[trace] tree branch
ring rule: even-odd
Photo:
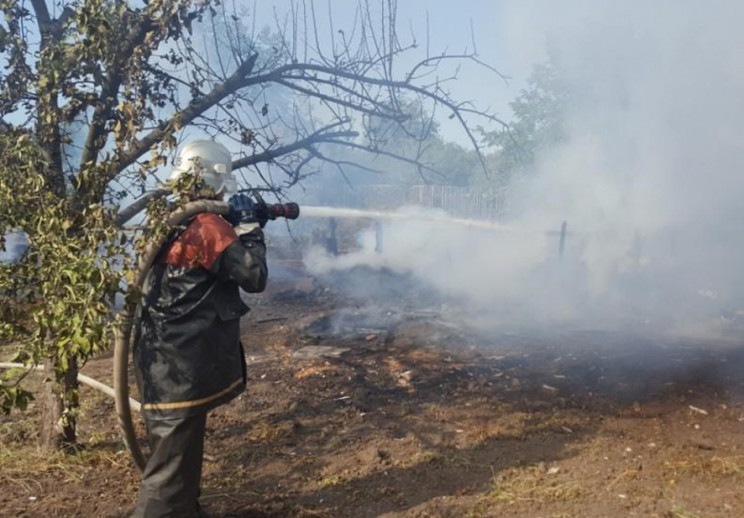
[[[49,80],[45,89],[49,95],[48,106],[37,103],[37,136],[50,161],[50,166],[47,172],[50,184],[55,195],[62,198],[65,194],[65,181],[62,167],[63,162],[60,124],[59,120],[48,123],[46,117],[52,114],[53,118],[58,118],[59,113],[57,88],[55,78],[47,76]],[[54,22],[51,18],[45,0],[31,0],[38,24],[41,53],[40,64],[44,64],[46,60],[43,52],[49,45],[57,42],[61,36],[61,24]]]
[[[394,120],[398,122],[402,122],[409,118],[407,114],[396,114],[396,112],[386,113],[375,108],[367,108],[358,103],[356,104],[338,97],[331,96],[309,89],[291,83],[280,79],[274,79],[276,83],[309,96],[317,98],[323,101],[345,107],[358,112],[373,116]]]
[[[281,75],[288,72],[299,71],[313,71],[386,88],[405,90],[416,93],[448,108],[451,112],[453,117],[457,119],[466,134],[477,154],[484,173],[488,176],[488,167],[478,142],[462,115],[460,107],[443,95],[433,92],[421,87],[414,85],[407,81],[398,81],[390,79],[376,78],[336,68],[310,63],[293,63],[278,68],[268,75]],[[483,114],[492,120],[497,120],[503,127],[508,127],[507,123],[489,115]]]
[[[35,12],[40,33],[43,37],[43,33],[45,33],[51,21],[50,15],[46,4],[45,0],[31,0],[31,3]]]
[[[118,95],[123,79],[122,68],[127,59],[131,56],[134,49],[144,41],[148,33],[153,27],[152,23],[148,17],[144,17],[136,32],[126,41],[118,58],[109,72],[101,90],[96,107],[93,114],[91,126],[88,132],[81,156],[80,169],[84,169],[88,164],[96,161],[98,154],[105,144],[105,126],[117,104]]]
[[[281,156],[303,149],[310,149],[313,145],[325,142],[335,142],[335,139],[346,138],[353,138],[358,136],[358,132],[348,131],[329,132],[323,133],[322,130],[305,138],[284,146],[282,146],[259,153],[234,161],[231,168],[235,170],[260,163],[271,162]]]
[[[486,68],[496,74],[508,85],[511,78],[503,74],[499,70],[477,58],[475,54],[447,54],[428,58],[421,61],[412,68],[406,75],[405,81],[408,82],[414,78],[419,69],[425,66],[435,66],[445,60],[470,60],[481,66]]]
[[[441,177],[446,177],[446,174],[438,170],[414,160],[395,153],[373,148],[352,142],[344,141],[327,141],[330,143],[341,145],[370,153],[386,156],[431,172],[436,174]]]
[[[116,177],[119,173],[134,163],[140,157],[148,151],[162,139],[173,124],[184,126],[190,123],[202,113],[218,103],[227,96],[247,85],[246,78],[252,71],[259,54],[254,53],[224,82],[216,86],[206,95],[197,99],[193,99],[186,108],[172,116],[170,120],[146,135],[143,139],[139,140],[136,146],[128,151],[119,155],[118,159],[112,162],[108,172],[109,179]]]

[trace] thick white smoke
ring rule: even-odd
[[[740,66],[744,37],[737,21],[744,13],[744,4],[730,0],[703,5],[693,1],[625,2],[577,2],[525,3],[513,10],[521,20],[533,19],[543,30],[560,66],[580,96],[568,115],[569,142],[543,155],[536,179],[526,187],[521,213],[530,218],[567,218],[572,227],[588,236],[584,259],[592,293],[601,305],[629,283],[637,283],[630,299],[652,314],[676,314],[732,308],[741,302],[742,223],[744,216],[741,194],[744,182],[744,67]],[[630,279],[624,275],[635,252],[642,254],[643,267]],[[717,307],[700,299],[717,299]]]
[[[486,319],[522,318],[534,321],[571,320],[669,322],[714,319],[744,306],[744,68],[741,57],[744,53],[744,2],[723,0],[715,2],[679,1],[575,1],[513,2],[501,24],[510,36],[510,49],[534,58],[550,51],[577,95],[567,116],[568,140],[541,155],[535,171],[512,191],[510,225],[524,232],[502,233],[419,223],[397,223],[386,228],[383,257],[372,257],[371,235],[365,237],[367,248],[359,260],[383,263],[394,270],[411,272],[448,293],[466,298]],[[558,238],[540,231],[557,230],[564,219],[569,223],[565,257],[557,258]],[[334,265],[315,256],[309,264],[320,271]]]

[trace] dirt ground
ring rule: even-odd
[[[628,329],[618,332],[572,329],[478,334],[448,318],[454,311],[438,302],[410,305],[402,293],[397,304],[380,305],[350,300],[308,277],[274,284],[271,293],[250,299],[254,309],[243,322],[249,367],[250,387],[239,399],[213,412],[209,418],[202,504],[215,517],[468,517],[655,517],[676,518],[744,516],[744,340],[681,340]],[[120,442],[111,399],[83,388],[79,454],[45,456],[33,446],[38,434],[36,407],[0,419],[0,516],[127,516],[134,506],[139,478]],[[92,360],[82,371],[104,382],[111,382],[111,358]]]

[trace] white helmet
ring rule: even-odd
[[[222,145],[212,140],[197,140],[185,144],[180,151],[173,169],[169,177],[170,180],[175,180],[185,173],[190,172],[199,172],[207,185],[217,194],[225,192],[233,192],[237,190],[237,183],[231,169],[232,160],[230,152]]]

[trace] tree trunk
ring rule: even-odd
[[[45,374],[41,436],[41,446],[49,451],[68,449],[76,443],[76,415],[78,404],[77,393],[78,383],[77,379],[78,371],[77,363],[72,361],[68,370],[61,380],[57,382],[54,370],[55,364],[54,360],[50,359],[45,362]]]

